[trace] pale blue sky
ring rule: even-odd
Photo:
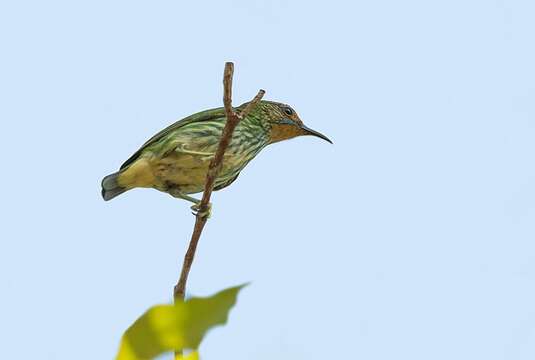
[[[295,359],[522,360],[535,358],[535,84],[535,2],[500,0],[396,1],[94,1],[5,1],[0,4],[0,111],[3,161],[1,182],[0,273],[1,359],[112,359],[124,329],[149,306],[169,301],[193,224],[188,204],[152,190],[133,191],[107,204],[100,197],[100,181],[159,129],[193,112],[221,105],[221,80],[224,61],[235,61],[235,105],[250,99],[260,87],[267,90],[266,98],[291,103],[307,124],[334,139],[334,146],[310,137],[270,146],[247,168],[232,187],[214,195],[214,213],[201,240],[189,284],[189,294],[208,295],[230,285],[251,281],[232,313],[229,324],[210,333],[200,349],[204,360]]]

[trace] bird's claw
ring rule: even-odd
[[[196,204],[195,204],[190,207],[193,211],[192,213],[193,215],[203,217],[210,218],[211,215],[212,205],[211,203],[208,203],[206,210],[205,210],[201,212],[200,209],[200,203]]]

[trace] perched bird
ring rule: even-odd
[[[217,149],[221,134],[226,122],[224,107],[200,112],[180,120],[161,131],[151,138],[121,166],[119,171],[105,177],[102,181],[102,198],[107,201],[133,188],[152,188],[168,193],[174,197],[183,199],[194,203],[191,209],[198,210],[197,206],[200,201],[188,195],[203,191],[209,164]],[[220,190],[234,182],[243,168],[266,146],[273,143],[304,135],[313,135],[332,143],[326,136],[305,126],[295,111],[289,105],[267,101],[260,101],[236,127],[229,145],[225,153],[221,170],[215,182],[214,190]],[[238,106],[237,111],[241,111],[248,103]]]

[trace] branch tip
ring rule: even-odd
[[[257,94],[253,99],[253,100],[249,102],[246,106],[237,116],[241,119],[245,118],[248,114],[258,103],[263,97],[265,94],[265,90],[261,89],[260,89]]]

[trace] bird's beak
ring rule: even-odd
[[[319,132],[309,128],[307,126],[303,125],[301,125],[301,129],[303,130],[305,136],[306,135],[310,135],[318,137],[332,144],[334,143],[327,137]]]

